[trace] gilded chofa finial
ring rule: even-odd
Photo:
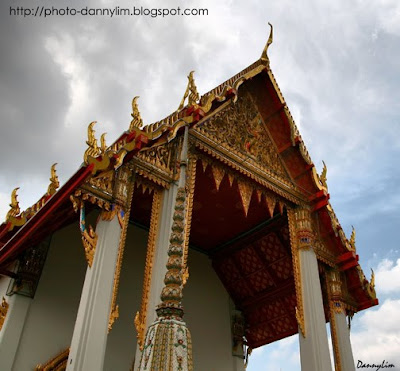
[[[265,46],[261,56],[261,60],[266,61],[268,64],[269,62],[268,54],[267,54],[269,46],[273,43],[273,28],[272,24],[268,22],[268,23],[270,27],[270,34],[267,42]]]
[[[326,190],[328,189],[327,182],[327,167],[324,161],[322,161],[323,163],[323,169],[320,178],[320,180],[323,186]]]
[[[19,186],[12,191],[11,198],[10,209],[7,214],[6,219],[7,220],[11,217],[16,217],[20,212],[19,203],[17,199],[17,191],[19,190]]]
[[[140,114],[138,107],[137,101],[139,97],[140,96],[135,96],[132,101],[132,110],[131,117],[132,115],[132,120],[130,124],[129,132],[132,132],[134,128],[138,128],[138,129],[142,128],[143,124],[143,121]]]
[[[194,78],[194,72],[196,71],[191,71],[188,76],[188,84],[186,90],[179,107],[178,110],[184,109],[186,97],[187,99],[188,97],[188,106],[193,106],[191,105],[197,104],[200,98],[197,89]]]
[[[375,275],[373,269],[371,269],[371,278],[369,283],[367,283],[366,288],[367,292],[370,296],[371,298],[376,299],[375,282]]]
[[[354,227],[352,225],[352,232],[351,237],[349,242],[350,242],[351,249],[352,248],[355,252],[356,248],[355,244],[356,236],[356,232]]]
[[[51,166],[51,172],[50,183],[48,187],[47,193],[51,195],[53,195],[57,190],[60,184],[59,183],[58,177],[56,173],[56,167],[57,163],[56,163]]]
[[[89,124],[88,129],[88,138],[86,142],[88,146],[86,150],[84,155],[84,159],[85,163],[88,163],[88,158],[89,156],[96,157],[99,155],[99,150],[97,142],[97,140],[95,137],[94,125],[96,124],[96,121],[94,121]]]
[[[371,277],[370,282],[370,286],[373,290],[375,287],[375,275],[373,270],[371,267]]]
[[[107,148],[105,136],[106,136],[106,133],[104,133],[101,135],[100,142],[100,147],[101,145],[100,150],[101,154],[104,154]]]

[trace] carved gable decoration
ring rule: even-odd
[[[175,163],[176,156],[179,151],[178,147],[179,147],[181,143],[178,139],[178,141],[172,141],[168,143],[144,149],[138,153],[135,159],[137,162],[143,166],[152,174],[165,179],[173,179],[176,174]],[[145,176],[149,177],[149,174],[146,173]],[[151,179],[158,183],[160,183],[154,179]]]
[[[249,93],[245,93],[236,104],[232,104],[213,116],[202,125],[195,129],[210,139],[211,139],[223,147],[235,156],[237,156],[244,162],[248,162],[276,178],[286,183],[292,183],[282,163],[276,148],[265,127],[261,116],[253,102]]]

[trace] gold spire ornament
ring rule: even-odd
[[[353,251],[356,251],[356,245],[355,247],[356,237],[356,232],[354,227],[352,225],[352,232],[351,237],[349,242],[351,247]]]
[[[141,129],[143,125],[143,121],[141,117],[140,112],[138,108],[137,99],[138,101],[139,96],[135,96],[132,101],[132,114],[131,112],[132,120],[130,124],[129,131],[130,132],[131,132],[135,129],[133,128]]]
[[[88,138],[86,142],[88,146],[84,154],[84,159],[85,163],[88,163],[88,158],[89,156],[93,157],[97,157],[99,154],[99,150],[97,142],[97,138],[96,140],[95,135],[94,125],[98,122],[94,121],[89,124],[87,131],[88,129]]]
[[[269,46],[273,43],[273,28],[272,24],[268,22],[268,23],[270,27],[270,34],[267,42],[264,48],[261,56],[261,60],[264,61],[269,64],[269,58],[267,53],[268,51]]]
[[[103,154],[105,153],[107,148],[105,136],[106,136],[106,133],[104,133],[101,135],[100,142],[100,153]]]
[[[371,267],[371,273],[370,286],[371,288],[375,288],[375,275],[373,270]]]
[[[371,267],[371,278],[369,283],[367,283],[366,287],[367,291],[371,298],[376,299],[375,282],[375,275],[373,270]]]
[[[321,173],[320,180],[322,184],[322,185],[326,190],[328,189],[327,182],[327,167],[324,161],[322,161],[323,163],[323,169]]]
[[[48,187],[47,193],[50,195],[51,195],[55,194],[60,185],[58,177],[56,173],[56,167],[57,163],[54,163],[51,167],[51,172],[50,183]]]
[[[188,76],[188,84],[185,93],[179,106],[178,110],[180,110],[184,108],[186,99],[188,98],[188,106],[191,106],[197,104],[200,98],[197,89],[194,78],[194,72],[196,71],[191,71]]]
[[[156,310],[158,319],[152,324],[148,328],[138,371],[153,370],[165,371],[172,370],[193,371],[192,354],[191,336],[186,324],[183,320],[182,296],[183,278],[183,257],[185,214],[185,207],[186,195],[185,188],[180,187],[177,193],[170,238],[170,243],[168,251],[168,261],[166,265],[167,269],[164,280],[165,285],[161,294],[161,302]]]
[[[19,190],[19,186],[12,191],[11,198],[10,209],[7,214],[6,219],[7,220],[11,217],[15,217],[20,214],[21,211],[20,210],[19,203],[17,199],[17,191]]]

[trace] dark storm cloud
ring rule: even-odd
[[[48,166],[47,156],[49,151],[52,158],[56,152],[47,145],[49,138],[56,136],[62,126],[65,113],[69,103],[67,86],[58,69],[51,60],[43,46],[43,30],[40,25],[27,23],[22,20],[9,17],[3,15],[0,25],[0,47],[2,51],[0,62],[0,111],[1,133],[1,147],[0,166],[2,170],[0,176],[4,181],[11,176],[15,181],[21,179],[20,169],[24,169],[24,176],[31,177],[36,173],[36,166]]]

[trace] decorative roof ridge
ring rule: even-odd
[[[4,222],[0,226],[5,229],[0,231],[0,237],[8,232],[12,231],[16,227],[20,227],[24,225],[38,210],[42,208],[47,201],[55,194],[60,185],[56,172],[55,168],[57,164],[56,163],[51,166],[51,172],[50,183],[48,187],[47,191],[36,203],[21,212],[17,198],[17,191],[19,190],[19,186],[12,191],[11,198],[10,209],[7,214]]]
[[[269,37],[260,58],[241,71],[217,86],[204,94],[200,98],[200,106],[206,106],[214,100],[220,101],[225,100],[226,94],[231,88],[237,90],[241,83],[250,78],[253,77],[265,69],[269,70],[269,59],[267,53],[269,47],[273,41],[273,26],[269,23],[271,28]],[[193,100],[189,100],[188,105],[184,106],[183,103],[186,96],[186,93],[177,111],[174,112],[162,119],[146,126],[143,129],[147,134],[156,132],[165,125],[171,127],[174,123],[180,119],[180,113],[194,104]],[[191,82],[194,82],[193,77],[193,70],[188,77],[189,80],[188,89]],[[197,89],[193,92],[198,96]],[[209,100],[212,96],[212,101]]]

